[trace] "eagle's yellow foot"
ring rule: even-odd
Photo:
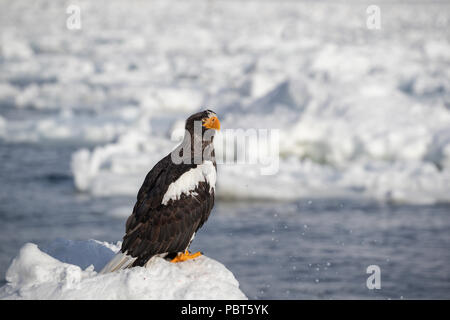
[[[202,255],[202,253],[200,252],[192,253],[192,254],[188,251],[187,250],[183,253],[181,253],[176,256],[178,257],[176,257],[169,262],[176,263],[181,262],[196,258]]]

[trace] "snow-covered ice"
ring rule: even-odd
[[[374,198],[378,200],[412,203],[450,202],[450,67],[449,4],[435,1],[410,4],[400,1],[380,1],[382,22],[380,31],[366,28],[366,9],[370,3],[359,3],[239,1],[199,1],[173,4],[169,1],[77,1],[82,11],[82,30],[70,31],[65,28],[65,1],[35,1],[32,9],[21,0],[2,3],[8,9],[1,10],[0,81],[0,105],[14,110],[0,118],[0,139],[10,142],[75,142],[88,144],[73,155],[72,170],[76,189],[96,196],[135,195],[147,171],[176,145],[174,131],[188,114],[207,107],[217,112],[224,129],[271,128],[280,129],[280,160],[278,173],[273,176],[261,176],[255,168],[229,164],[220,166],[217,191],[218,197],[287,199],[342,196]],[[104,15],[90,14],[108,8]],[[35,23],[36,16],[49,23]]]
[[[0,299],[247,299],[239,288],[239,283],[228,269],[218,262],[205,256],[200,257],[193,260],[175,264],[168,262],[161,258],[154,258],[146,268],[137,267],[106,274],[97,274],[100,269],[109,261],[119,249],[118,245],[93,240],[83,241],[74,241],[59,239],[51,243],[46,248],[40,249],[36,244],[30,243],[25,244],[12,262],[6,274],[7,284],[0,288]]]

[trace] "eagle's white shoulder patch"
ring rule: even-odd
[[[215,189],[216,179],[216,170],[214,166],[212,161],[204,161],[204,163],[196,167],[191,169],[183,174],[175,181],[170,184],[166,192],[163,197],[162,202],[163,206],[167,204],[169,200],[175,200],[179,199],[182,194],[191,195],[196,195],[195,190],[199,183],[204,181],[208,183],[210,187],[210,191]]]

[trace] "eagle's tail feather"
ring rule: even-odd
[[[137,258],[127,255],[127,252],[123,253],[120,250],[104,267],[100,272],[100,274],[103,274],[116,271],[119,270],[125,269],[131,267],[134,262]]]

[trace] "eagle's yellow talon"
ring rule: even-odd
[[[188,251],[186,250],[185,252],[177,255],[177,257],[176,257],[169,262],[176,263],[181,262],[196,258],[202,255],[202,253],[200,252],[192,253],[192,254]]]

